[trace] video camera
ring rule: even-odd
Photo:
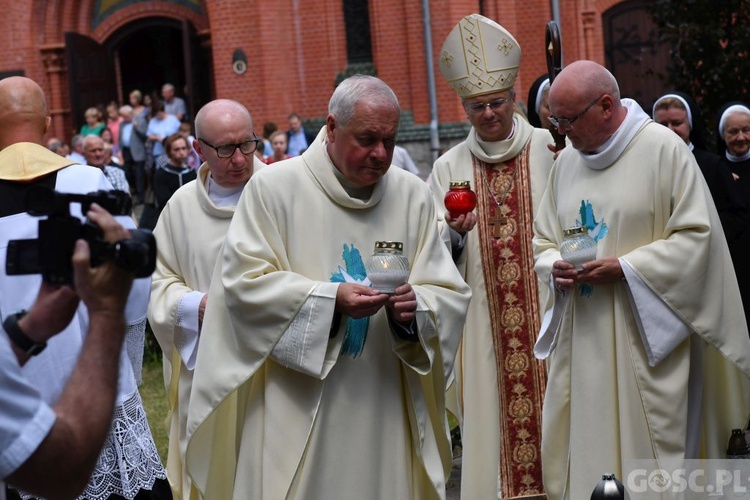
[[[127,193],[120,191],[98,191],[85,194],[72,194],[60,193],[47,187],[37,186],[29,190],[26,197],[26,209],[31,216],[49,216],[38,223],[38,239],[12,240],[8,242],[6,270],[7,275],[42,274],[43,281],[54,284],[72,284],[73,277],[72,257],[76,240],[83,239],[90,245],[90,266],[95,267],[107,260],[114,261],[117,266],[135,273],[135,277],[148,277],[154,272],[156,261],[156,243],[151,231],[141,229],[131,230],[131,237],[111,244],[104,240],[102,230],[94,223],[87,220],[83,222],[70,214],[70,203],[80,203],[82,213],[86,214],[92,203],[96,203],[113,215],[130,215],[133,202]]]

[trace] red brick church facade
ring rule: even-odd
[[[404,112],[400,141],[429,144],[430,105],[426,59],[423,4],[418,0],[118,0],[2,0],[3,10],[0,20],[0,78],[19,73],[38,81],[47,94],[53,122],[51,134],[68,139],[81,124],[84,107],[111,99],[123,102],[132,88],[151,93],[169,80],[195,109],[216,96],[237,99],[251,110],[259,135],[265,121],[275,121],[284,130],[288,113],[297,111],[310,127],[321,123],[336,79],[363,68],[374,72],[392,86],[399,98]],[[624,95],[632,95],[648,106],[665,83],[648,76],[649,70],[666,71],[665,47],[659,45],[645,13],[643,0],[558,0],[565,62],[588,58],[606,65],[620,79]],[[438,119],[441,141],[445,147],[465,136],[465,116],[458,99],[437,71],[437,60],[444,38],[460,18],[475,11],[495,20],[516,36],[524,54],[516,85],[518,99],[524,101],[532,81],[546,70],[544,36],[546,23],[552,18],[551,0],[428,0]],[[429,160],[429,145],[423,155],[417,147],[409,148],[423,161]]]

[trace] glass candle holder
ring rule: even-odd
[[[390,294],[394,294],[396,288],[407,281],[410,273],[410,268],[408,260],[403,254],[403,244],[400,242],[384,241],[376,241],[374,252],[365,265],[368,277],[372,284],[373,288],[383,293]]]
[[[596,259],[597,245],[596,241],[588,235],[587,229],[582,226],[575,226],[563,230],[564,239],[560,247],[561,256],[563,260],[575,266],[576,270],[580,271],[584,268],[581,266],[585,263]]]
[[[451,181],[449,185],[449,189],[444,198],[444,205],[453,218],[456,218],[471,211],[476,207],[477,201],[476,194],[470,189],[470,181]]]

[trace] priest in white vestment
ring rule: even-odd
[[[341,82],[331,99],[326,125],[303,155],[259,171],[248,183],[236,209],[211,286],[198,353],[188,418],[187,466],[192,479],[205,498],[272,500],[281,499],[445,499],[446,479],[453,461],[443,398],[470,295],[438,233],[434,206],[428,186],[416,176],[390,165],[399,119],[399,103],[390,88],[377,78],[359,75]],[[408,278],[389,296],[371,286],[364,265],[378,241],[401,242],[411,268]]]
[[[559,154],[535,222],[536,270],[554,294],[554,307],[547,311],[535,350],[540,358],[549,358],[549,377],[543,412],[543,462],[546,493],[551,500],[588,498],[603,474],[613,472],[624,484],[628,460],[655,460],[661,464],[670,459],[723,458],[732,428],[745,426],[750,408],[750,344],[735,275],[715,206],[692,154],[680,137],[650,120],[634,100],[620,98],[617,82],[606,69],[591,61],[578,61],[566,67],[552,84],[549,96],[552,121],[573,146]],[[596,259],[583,265],[582,271],[561,259],[560,247],[565,228],[583,226],[596,242]]]
[[[151,299],[149,306],[149,321],[163,352],[164,379],[169,401],[169,448],[167,458],[167,475],[176,499],[195,499],[196,493],[184,468],[188,406],[203,317],[215,264],[242,190],[260,162],[253,153],[261,141],[254,136],[252,118],[245,106],[233,100],[219,99],[207,103],[196,115],[195,126],[198,138],[192,144],[203,161],[196,182],[188,183],[177,190],[164,207],[154,230],[157,247],[157,265],[153,275]]]
[[[546,287],[539,285],[533,269],[533,219],[545,189],[554,158],[547,146],[553,141],[549,131],[532,127],[516,109],[514,83],[520,65],[521,48],[510,33],[492,20],[475,13],[462,19],[449,34],[441,50],[440,71],[460,98],[472,127],[466,139],[436,160],[429,182],[434,194],[443,238],[450,241],[456,263],[473,294],[456,363],[455,380],[449,392],[457,401],[450,409],[455,412],[460,425],[462,445],[461,496],[465,498],[527,498],[543,494],[541,458],[541,417],[545,383],[545,365],[534,358],[533,349],[548,293]],[[477,209],[465,215],[453,216],[445,209],[444,198],[453,181],[469,181],[478,198]],[[463,43],[469,36],[483,49],[477,53],[474,44]]]

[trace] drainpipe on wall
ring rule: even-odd
[[[559,0],[550,0],[550,4],[551,8],[552,18],[557,24],[561,35],[562,35],[561,23],[560,12]]]
[[[429,7],[429,0],[422,0],[425,53],[427,74],[428,90],[430,113],[430,140],[433,163],[438,158],[440,147],[438,128],[438,116],[436,94],[434,70],[431,31],[431,19]]]

